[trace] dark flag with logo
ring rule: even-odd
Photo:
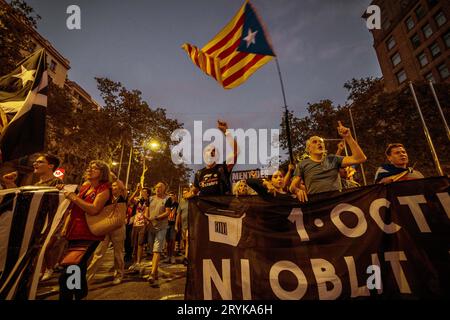
[[[70,202],[57,189],[49,187],[32,187],[0,190],[0,300],[24,299],[35,299],[41,271],[43,264],[45,251],[50,239],[59,225]],[[77,186],[66,186],[72,191]]]
[[[9,161],[44,150],[45,132],[45,122],[47,102],[47,90],[48,78],[46,68],[46,55],[43,49],[37,51],[27,58],[20,62],[15,70],[9,74],[0,78],[0,109],[4,120],[7,120],[7,124],[3,122],[3,129],[1,133],[0,146],[3,161]]]
[[[443,177],[418,180],[397,182],[387,185],[374,185],[342,192],[332,192],[312,196],[307,204],[302,204],[286,195],[270,199],[263,199],[258,196],[230,197],[198,197],[189,201],[189,262],[185,298],[191,300],[274,300],[387,299],[417,299],[421,298],[450,299],[450,179]]]

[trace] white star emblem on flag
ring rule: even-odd
[[[254,44],[256,43],[255,39],[256,35],[258,32],[257,30],[253,32],[252,31],[249,27],[247,36],[244,38],[242,39],[245,40],[247,43],[247,48],[251,45],[249,44]]]
[[[34,75],[36,72],[36,70],[27,70],[22,64],[21,67],[21,73],[16,75],[13,75],[13,77],[20,78],[22,81],[22,86],[24,87],[28,81],[33,81],[34,79]]]

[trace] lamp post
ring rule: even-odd
[[[350,106],[349,109],[349,113],[353,130],[354,137],[356,142],[358,142],[357,135],[356,136],[356,131],[353,119],[352,111],[351,110],[352,106]],[[364,184],[366,187],[367,183],[364,168],[363,164],[361,163],[360,162],[360,166],[362,174]]]
[[[141,178],[140,180],[141,186],[144,186],[145,178],[145,174],[148,170],[146,163],[146,150],[156,151],[160,150],[161,146],[161,145],[158,140],[151,139],[150,141],[144,142],[142,146],[143,148],[142,161],[143,159],[143,168]]]

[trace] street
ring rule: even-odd
[[[117,285],[113,285],[113,251],[110,246],[107,251],[103,260],[99,267],[97,274],[89,284],[89,294],[85,300],[183,300],[186,280],[186,268],[182,263],[183,256],[176,257],[176,264],[160,263],[159,274],[159,288],[155,286],[151,286],[143,276],[148,275],[150,271],[151,262],[148,257],[143,258],[143,263],[144,267],[141,273],[127,271],[128,263],[126,266],[125,277],[121,283]],[[58,300],[58,282],[59,272],[55,272],[49,280],[39,284],[36,300]]]

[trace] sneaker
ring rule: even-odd
[[[113,284],[116,285],[120,284],[122,282],[122,278],[120,277],[118,277],[113,280]]]
[[[130,266],[128,270],[131,271],[136,271],[140,270],[141,266],[141,264],[139,263],[135,263],[131,266]]]
[[[148,280],[149,284],[152,285],[158,285],[158,276],[154,275],[155,274],[150,274]]]
[[[50,279],[53,273],[53,270],[51,269],[46,269],[46,270],[41,280],[41,281],[45,281]]]

